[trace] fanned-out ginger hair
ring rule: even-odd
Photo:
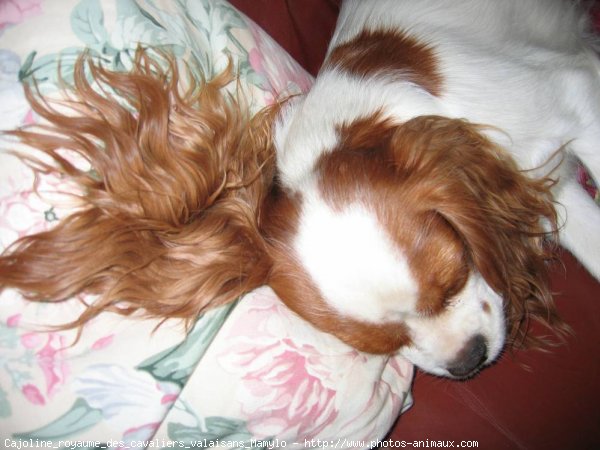
[[[171,56],[138,49],[130,72],[109,71],[93,61],[89,55],[80,56],[75,66],[73,84],[67,91],[67,100],[47,102],[34,87],[25,87],[26,95],[34,111],[44,120],[43,124],[7,132],[25,144],[42,152],[43,157],[35,158],[28,153],[19,155],[38,173],[56,173],[80,186],[80,207],[50,230],[22,238],[9,247],[0,258],[0,288],[15,287],[33,301],[60,301],[82,293],[99,295],[77,320],[64,326],[79,326],[106,309],[126,315],[139,311],[150,317],[193,319],[208,308],[227,303],[264,283],[270,268],[270,261],[257,224],[261,205],[272,181],[274,163],[269,132],[276,106],[252,116],[246,103],[225,89],[235,80],[232,65],[209,81],[193,75],[190,69],[180,70]],[[65,157],[65,149],[86,158],[93,170],[80,169]]]

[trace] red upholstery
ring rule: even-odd
[[[564,268],[557,268],[553,277],[553,288],[557,293],[556,300],[561,314],[574,329],[575,335],[569,338],[567,345],[555,349],[550,353],[535,351],[504,355],[495,366],[484,371],[474,379],[466,382],[454,382],[419,373],[416,378],[413,391],[415,403],[412,409],[402,416],[388,437],[398,440],[454,440],[457,447],[462,440],[477,440],[482,449],[600,449],[600,284],[587,274],[570,255],[564,254]],[[252,18],[313,74],[317,72],[333,30],[339,2],[335,0],[230,0],[233,4]]]
[[[234,0],[229,2],[246,14],[264,29],[308,71],[312,74],[316,74],[324,58],[328,43],[332,35],[335,25],[339,8],[340,0]]]

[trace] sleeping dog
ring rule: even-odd
[[[139,50],[130,73],[113,73],[82,57],[76,66],[73,93],[60,112],[27,88],[29,100],[46,125],[16,130],[12,134],[51,158],[22,155],[39,172],[56,171],[80,185],[80,207],[51,230],[16,241],[0,258],[0,287],[18,287],[32,300],[60,300],[85,292],[98,295],[74,325],[81,325],[104,310],[192,320],[208,308],[228,302],[261,285],[268,283],[290,308],[318,328],[364,352],[400,353],[429,373],[456,378],[469,377],[498,357],[506,341],[519,345],[541,343],[526,332],[532,318],[560,332],[567,328],[555,312],[547,278],[555,241],[567,247],[596,278],[600,278],[600,210],[575,179],[575,166],[581,163],[600,181],[600,65],[588,38],[585,14],[572,2],[553,0],[346,0],[326,60],[311,91],[252,117],[223,90],[232,79],[231,70],[205,83],[188,76],[187,90],[180,92],[178,67],[171,58]],[[83,170],[64,155],[65,149],[85,158],[94,170]],[[106,89],[93,89],[90,79]]]
[[[283,243],[271,283],[289,306],[307,319],[367,352],[401,351],[407,358],[432,374],[465,377],[496,358],[503,347],[507,326],[511,340],[523,338],[518,334],[528,317],[538,317],[554,328],[554,311],[546,280],[547,238],[556,232],[560,240],[596,278],[600,278],[600,210],[575,179],[575,161],[583,162],[596,180],[600,180],[600,63],[585,37],[588,22],[572,2],[536,0],[405,0],[345,1],[327,57],[309,94],[290,101],[280,117],[275,134],[278,173],[285,199],[279,201],[286,214]]]

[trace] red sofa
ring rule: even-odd
[[[456,448],[464,441],[477,441],[479,449],[600,449],[600,286],[566,251],[562,256],[563,266],[554,270],[552,284],[560,312],[574,330],[574,335],[568,338],[567,343],[546,353],[538,351],[524,351],[506,354],[491,368],[484,371],[474,379],[464,382],[449,381],[418,372],[413,385],[414,406],[400,417],[388,438],[398,441],[453,441]],[[340,2],[336,0],[230,0],[233,4],[259,24],[312,74],[316,74],[322,61],[335,24]]]

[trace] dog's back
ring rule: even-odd
[[[362,27],[401,29],[427,36],[442,37],[451,41],[469,41],[469,47],[477,45],[484,49],[510,48],[513,44],[533,43],[540,48],[571,53],[580,47],[580,36],[588,31],[588,19],[576,2],[569,2],[561,0],[423,0],[416,1],[406,0],[346,0],[341,10],[335,34],[332,40],[330,48],[352,38]]]
[[[302,103],[302,114],[290,111],[277,135],[280,151],[280,166],[284,180],[290,173],[290,179],[298,175],[294,154],[285,147],[303,147],[306,154],[311,152],[310,132],[334,121],[347,122],[370,114],[379,107],[400,122],[425,114],[441,114],[495,127],[502,132],[489,131],[490,137],[508,149],[523,169],[535,169],[541,166],[567,141],[578,138],[595,118],[595,110],[600,103],[600,65],[593,49],[594,43],[587,14],[574,2],[555,0],[513,0],[499,1],[477,0],[424,0],[416,2],[405,0],[378,0],[364,1],[348,0],[343,5],[338,24],[328,52],[328,57],[313,90]],[[364,42],[365,30],[391,30],[413,40],[402,48],[382,49],[389,52],[370,75],[349,81],[334,59],[336,49],[351,46],[358,42],[364,47],[355,59],[371,57],[372,50]],[[392,67],[398,52],[414,54],[414,42],[430,51],[416,56],[419,67],[431,67],[435,80],[426,83],[420,73],[417,81],[408,66],[396,71],[405,75],[396,78],[394,87],[377,75],[385,73],[384,63]],[[287,139],[288,125],[293,123],[298,138]],[[331,136],[335,134],[330,129],[319,134]],[[373,104],[372,100],[377,94],[380,98]]]
[[[472,0],[425,0],[416,2],[400,0],[357,1],[350,0],[344,3],[329,53],[337,47],[356,38],[360,30],[398,30],[430,48],[440,74],[440,92],[434,102],[439,113],[448,116],[466,118],[474,122],[496,126],[510,135],[509,141],[496,134],[502,145],[509,146],[521,165],[530,168],[539,166],[566,139],[574,138],[590,119],[584,115],[588,103],[600,104],[599,67],[596,56],[591,50],[592,41],[587,16],[574,2],[555,0],[506,0],[502,1]],[[543,153],[536,150],[536,158],[532,161],[518,149],[544,135]],[[410,114],[397,108],[392,113],[405,120]],[[575,114],[567,117],[556,114],[559,110]]]

